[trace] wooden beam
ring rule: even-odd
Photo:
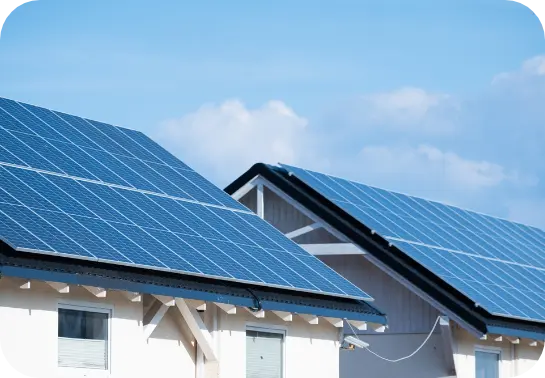
[[[175,304],[175,298],[169,296],[157,295],[153,295],[154,297],[166,306],[169,307],[173,307]]]
[[[374,323],[369,323],[369,325],[375,332],[380,333],[384,333],[386,329],[386,326],[382,324]]]
[[[24,282],[22,285],[18,286],[22,289],[27,289],[27,290],[31,288],[31,282],[29,281]]]
[[[501,335],[496,337],[495,336],[494,341],[498,342],[502,342],[503,340],[503,335],[502,337]]]
[[[204,355],[202,350],[198,344],[196,347],[196,352],[195,373],[195,378],[205,378],[205,366]]]
[[[265,318],[265,312],[264,310],[254,311],[247,307],[244,307],[247,311],[255,317],[258,318]]]
[[[324,317],[325,321],[326,320],[334,326],[334,327],[341,328],[344,326],[344,322],[343,319],[339,318]]]
[[[507,341],[508,340],[513,344],[520,344],[520,339],[515,337],[506,337]]]
[[[367,322],[363,321],[352,320],[348,320],[348,322],[350,325],[358,330],[362,331],[366,331],[368,328]]]
[[[139,293],[135,292],[131,292],[123,291],[123,295],[127,297],[131,302],[141,302],[142,300],[142,295]]]
[[[480,339],[481,340],[486,341],[488,339],[488,335],[485,334],[481,336]]]
[[[236,306],[230,304],[220,303],[215,302],[215,305],[219,308],[223,310],[225,312],[230,315],[236,314]]]
[[[315,325],[319,323],[319,319],[317,316],[308,314],[298,314],[299,316],[310,324]]]
[[[538,342],[536,341],[531,341],[529,344],[529,346],[533,347],[537,347],[538,346]]]
[[[301,247],[311,254],[316,256],[329,255],[364,255],[367,253],[358,247],[354,244],[350,243],[324,243],[322,244],[300,244]]]
[[[155,313],[148,324],[144,326],[144,337],[146,341],[151,335],[158,325],[166,313],[169,308],[169,306],[164,305],[166,304],[161,303],[157,308]]]
[[[272,311],[272,313],[273,313],[283,320],[283,321],[290,322],[292,321],[293,317],[292,313],[283,311]]]
[[[185,321],[191,331],[204,355],[208,361],[218,361],[214,350],[212,337],[205,325],[197,310],[187,305],[183,298],[175,298],[176,307],[177,307]]]
[[[190,306],[194,308],[199,311],[206,311],[207,306],[205,301],[199,300],[185,299],[186,303]]]
[[[97,287],[82,285],[84,286],[81,286],[94,295],[99,298],[105,298],[107,293],[105,289]]]
[[[236,199],[234,200],[239,200],[253,189],[258,181],[258,176],[254,177],[254,178],[244,185],[234,193],[232,194],[232,198]]]
[[[264,219],[265,216],[264,211],[264,189],[263,182],[262,184],[261,182],[257,184],[257,205],[256,212],[259,217],[263,219]]]
[[[293,239],[299,236],[306,234],[315,230],[322,227],[322,225],[321,224],[316,222],[311,224],[292,231],[290,232],[285,234],[286,238]]]
[[[60,283],[56,282],[46,281],[47,284],[60,293],[67,294],[65,293],[69,293],[69,285],[64,283]]]

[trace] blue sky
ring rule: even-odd
[[[538,18],[523,5],[503,0],[334,1],[317,3],[305,0],[265,2],[245,1],[156,1],[152,7],[149,1],[41,0],[20,6],[6,21],[0,41],[0,95],[140,130],[155,138],[219,185],[225,185],[256,161],[283,162],[301,165],[396,190],[435,199],[545,227],[545,110],[545,42]]]

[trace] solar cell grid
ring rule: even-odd
[[[545,232],[539,229],[427,200],[392,192],[358,183],[287,165],[281,166],[345,211],[389,241],[413,259],[466,295],[493,314],[545,322]]]
[[[139,132],[0,98],[0,233],[0,237],[19,251],[31,250],[37,252],[200,275],[339,296],[372,299],[321,263],[239,203]]]
[[[192,169],[175,157],[152,140],[148,138],[143,134],[134,130],[122,128],[117,129],[124,134],[135,143],[137,147],[136,149],[142,148],[154,155],[155,157],[166,165],[171,166],[177,169],[187,170],[192,171]]]
[[[120,129],[104,123],[86,119],[87,121],[101,132],[107,136],[126,151],[127,151],[127,156],[138,158],[147,161],[162,164],[163,162],[156,157],[145,149],[141,148],[135,149],[134,146],[135,142],[125,134],[120,131]]]
[[[32,132],[45,138],[70,142],[54,129],[40,119],[35,116],[18,103],[0,98],[0,107],[20,123],[26,126],[26,128],[32,130]]]

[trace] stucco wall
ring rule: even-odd
[[[284,322],[274,314],[267,312],[265,319],[259,319],[246,312],[239,311],[239,315],[235,316],[226,314],[220,311],[218,326],[219,331],[220,359],[219,373],[221,377],[228,377],[239,378],[245,376],[246,363],[244,354],[246,342],[246,327],[250,325],[268,328],[276,328],[285,330],[286,334],[285,345],[285,377],[290,378],[308,377],[339,378],[339,355],[338,330],[322,319],[318,325],[312,325],[295,315],[292,322]]]
[[[502,341],[495,341],[494,337],[489,336],[486,340],[480,340],[459,327],[455,327],[453,333],[455,340],[455,362],[459,378],[473,378],[475,374],[475,352],[476,348],[487,348],[501,351],[501,359],[500,368],[501,378],[505,378],[516,377],[530,370],[538,361],[543,351],[543,346],[534,347],[529,345],[531,340],[521,339],[519,344],[513,344],[504,337]]]
[[[83,288],[71,286],[69,294],[60,294],[44,282],[32,282],[31,289],[25,290],[18,288],[22,281],[4,277],[0,281],[0,347],[10,365],[20,372],[30,377],[83,377],[83,371],[66,371],[57,367],[57,306],[59,302],[111,307],[113,312],[111,326],[111,378],[130,378],[143,376],[158,377],[195,377],[196,344],[186,324],[176,308],[170,308],[148,341],[144,341],[142,323],[142,302],[132,303],[120,292],[108,291],[106,298],[97,298]],[[255,325],[265,328],[280,327],[286,331],[285,378],[307,376],[337,378],[339,373],[339,354],[338,329],[323,320],[317,325],[312,325],[295,315],[292,322],[285,322],[269,311],[263,319],[258,319],[240,307],[235,315],[229,315],[210,304],[202,315],[214,338],[220,364],[206,363],[204,369],[204,377],[240,378],[245,376],[246,362],[246,326]],[[217,312],[216,332],[212,322],[213,312]],[[91,374],[86,377],[106,377],[105,374]],[[0,369],[0,377],[4,376]]]
[[[352,351],[340,351],[340,377],[345,378],[357,377],[384,378],[402,377],[407,378],[440,378],[449,376],[442,348],[441,335],[433,335],[421,351],[411,358],[395,363],[388,362],[380,359],[364,349],[356,349]],[[414,334],[392,335],[385,334],[383,335],[365,335],[359,337],[370,344],[370,349],[382,356],[392,359],[400,358],[410,354],[419,347],[427,335]]]
[[[111,377],[132,377],[145,375],[166,376],[194,376],[194,347],[175,322],[175,312],[171,308],[147,342],[143,339],[142,320],[142,303],[132,303],[119,292],[108,292],[107,298],[97,298],[83,288],[70,286],[70,294],[60,294],[44,283],[33,282],[30,290],[23,290],[18,287],[17,281],[3,277],[0,281],[0,346],[7,360],[13,368],[30,377],[46,377],[79,376],[65,370],[57,368],[57,330],[58,326],[57,303],[81,304],[113,307],[113,314],[111,322]]]

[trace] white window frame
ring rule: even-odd
[[[111,375],[112,359],[112,321],[114,314],[114,306],[106,304],[97,303],[73,300],[62,300],[57,303],[57,327],[58,327],[58,317],[59,309],[75,310],[99,313],[104,313],[108,314],[107,330],[108,334],[108,340],[107,344],[108,352],[107,358],[108,358],[107,364],[108,368],[104,370],[91,369],[85,368],[75,368],[58,366],[58,328],[57,328],[56,339],[56,359],[57,369],[62,376],[71,377],[77,376],[88,377],[108,377]]]
[[[252,322],[246,322],[246,331],[253,331],[267,333],[282,334],[282,350],[281,352],[282,364],[281,368],[282,378],[286,378],[286,374],[287,358],[286,360],[287,352],[287,341],[288,331],[287,327],[283,326],[269,324],[265,324]]]
[[[477,360],[476,354],[475,352],[480,352],[494,354],[498,355],[498,364],[499,378],[503,378],[504,376],[504,371],[503,373],[504,368],[503,359],[503,349],[500,347],[477,345],[474,350],[474,359],[473,373],[475,376]]]

